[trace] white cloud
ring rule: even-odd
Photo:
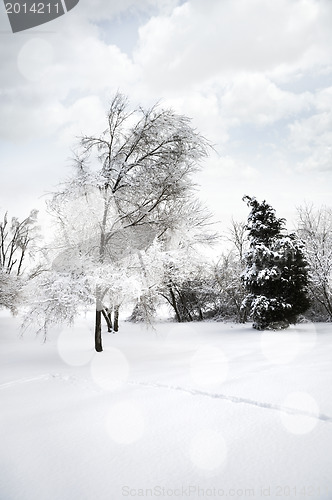
[[[37,138],[41,139],[56,133],[66,120],[66,110],[63,104],[56,100],[48,100],[43,96],[34,91],[29,87],[19,93],[9,92],[4,92],[0,101],[1,112],[0,131],[0,136],[4,139],[14,142],[23,146],[26,141]]]
[[[284,118],[288,118],[310,108],[312,101],[312,95],[308,92],[297,94],[282,90],[265,76],[261,74],[254,74],[242,74],[235,77],[232,83],[224,93],[221,99],[222,107],[222,111],[232,124],[251,123],[262,125],[269,124]]]
[[[133,59],[140,69],[147,96],[165,95],[176,108],[194,118],[198,126],[217,145],[225,145],[232,134],[233,127],[241,127],[245,124],[263,127],[283,120],[285,131],[275,129],[273,149],[280,149],[275,165],[286,164],[290,168],[293,161],[280,158],[287,148],[277,144],[287,132],[287,123],[291,124],[305,114],[313,113],[317,104],[313,93],[308,90],[297,92],[286,90],[280,86],[300,76],[305,80],[307,74],[319,73],[332,63],[332,55],[330,49],[332,38],[329,22],[332,18],[332,5],[324,0],[304,0],[269,2],[262,0],[226,0],[222,2],[191,0],[176,8],[171,15],[155,16],[140,29],[140,40]],[[318,157],[324,151],[320,148],[315,152]],[[326,154],[321,161],[326,164]],[[238,141],[241,148],[245,142]],[[322,109],[326,105],[322,98]]]
[[[300,170],[328,170],[332,171],[332,112],[323,112],[312,116],[306,119],[297,121],[289,126],[290,130],[290,146],[295,148],[298,152],[304,154],[304,159],[296,163]]]
[[[229,138],[227,127],[228,125],[225,118],[222,114],[220,109],[220,105],[216,89],[205,87],[199,89],[177,94],[162,100],[161,104],[175,109],[180,113],[189,116],[193,119],[193,125],[214,145],[221,145],[227,142]]]
[[[247,164],[240,160],[228,155],[223,156],[219,156],[219,158],[211,163],[207,173],[211,180],[213,182],[227,178],[236,178],[238,182],[240,179],[251,179],[256,178],[259,174],[258,170],[251,165]]]
[[[139,0],[139,2],[136,0],[89,0],[88,2],[82,1],[80,3],[76,8],[76,13],[78,12],[82,16],[91,20],[96,21],[111,19],[117,16],[125,15],[129,12],[134,12],[138,13],[143,12],[149,12],[153,9],[156,13],[161,12],[167,14],[169,14],[181,0]]]
[[[67,108],[65,124],[59,133],[59,142],[68,148],[71,144],[75,150],[75,139],[83,135],[88,135],[99,134],[105,127],[106,110],[98,95],[90,95],[77,100],[73,104]]]
[[[65,125],[67,120],[74,121],[69,109],[77,99],[91,95],[98,95],[106,109],[108,99],[119,88],[126,92],[130,86],[135,84],[136,78],[135,68],[126,54],[122,53],[118,47],[107,45],[94,36],[77,32],[69,43],[67,38],[58,33],[49,38],[31,37],[27,42],[23,39],[15,54],[18,71],[14,71],[11,80],[1,88],[0,101],[1,111],[3,119],[0,124],[0,132],[2,136],[12,140],[24,140],[56,133],[57,129]],[[85,125],[80,115],[77,120],[82,126],[83,131],[85,126],[89,127],[91,121],[85,112]]]
[[[6,73],[4,91],[3,110],[7,119],[2,128],[5,136],[15,138],[17,134],[17,125],[33,134],[54,133],[57,126],[65,126],[68,115],[65,108],[87,95],[97,95],[105,107],[112,94],[118,89],[130,95],[134,101],[153,102],[163,97],[180,111],[194,117],[197,124],[213,142],[225,143],[229,137],[228,127],[244,123],[269,124],[284,118],[288,118],[307,109],[311,103],[311,95],[307,92],[297,95],[279,88],[266,73],[287,62],[298,61],[311,51],[324,54],[324,42],[330,36],[322,17],[328,10],[324,1],[305,0],[272,2],[260,0],[226,0],[222,2],[193,0],[171,10],[179,2],[175,0],[159,0],[156,5],[165,13],[154,16],[140,29],[140,42],[133,61],[119,47],[103,42],[97,26],[91,23],[93,9],[104,19],[133,8],[133,0],[109,4],[101,0],[95,0],[88,6],[79,4],[72,14],[58,19],[54,25],[57,30],[53,35],[16,39],[11,51],[10,76]],[[145,0],[140,8],[151,9],[151,0]],[[317,25],[323,26],[316,38]],[[5,56],[5,66],[9,63]]]
[[[0,135],[4,140],[4,147],[13,142],[7,150],[6,161],[0,167],[13,173],[1,185],[5,191],[20,173],[20,193],[26,185],[34,192],[43,192],[48,182],[60,181],[68,171],[64,160],[69,156],[76,137],[82,133],[99,133],[104,127],[104,118],[109,100],[118,89],[128,95],[134,104],[150,105],[157,101],[193,118],[193,123],[216,147],[222,159],[212,156],[201,179],[206,198],[217,211],[223,202],[230,206],[246,192],[264,197],[283,185],[285,172],[294,173],[296,165],[301,171],[301,189],[309,189],[317,168],[331,170],[332,88],[325,88],[327,78],[320,80],[318,76],[332,70],[332,4],[330,0],[281,0],[269,2],[265,0],[187,0],[130,0],[92,0],[80,3],[71,12],[55,21],[42,31],[3,35],[3,42],[0,46]],[[123,36],[131,30],[133,17],[135,31],[141,22],[138,44],[132,56],[125,53],[121,44],[121,29],[116,38],[118,46],[107,41],[113,38],[105,36],[105,29],[112,29],[112,18],[126,26]],[[315,75],[315,88],[307,86],[308,76]],[[1,20],[3,30],[10,29],[5,15]],[[291,85],[301,77],[301,90]]]
[[[331,7],[326,1],[305,0],[269,2],[265,0],[225,0],[221,2],[192,0],[174,10],[171,16],[153,17],[140,31],[140,43],[135,55],[135,61],[141,65],[150,84],[162,90],[169,87],[190,86],[207,79],[222,75],[228,77],[238,72],[271,72],[281,67],[287,72],[331,62],[331,53],[327,48],[332,41],[331,30],[326,18],[331,19]]]
[[[297,151],[305,157],[296,164],[300,170],[332,170],[332,87],[330,87],[316,93],[314,100],[316,111],[310,116],[302,119],[298,119],[289,125],[289,146]]]

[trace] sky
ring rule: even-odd
[[[132,104],[148,107],[157,102],[191,118],[194,127],[215,146],[196,178],[197,194],[214,216],[217,230],[226,231],[232,218],[245,221],[249,210],[242,198],[245,194],[265,200],[275,208],[279,217],[285,217],[291,229],[296,219],[296,208],[305,202],[331,206],[332,134],[332,0],[80,0],[77,6],[60,18],[35,28],[13,34],[2,1],[0,7],[0,214],[7,210],[9,214],[24,217],[34,208],[40,209],[41,221],[46,222],[45,200],[71,172],[72,158],[81,134],[98,134],[105,128],[108,105],[117,90],[127,95]]]

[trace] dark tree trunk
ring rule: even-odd
[[[175,295],[171,286],[172,285],[169,285],[169,289],[171,298],[171,303],[176,315],[177,320],[179,323],[182,322],[182,319],[180,315],[179,311],[177,307]]]
[[[108,328],[108,332],[112,332],[112,323],[111,314],[108,309],[102,309],[102,314],[106,322]]]
[[[107,315],[110,325],[111,330],[113,330],[112,317],[112,311],[110,309],[106,308]]]
[[[190,311],[186,304],[186,301],[182,293],[178,291],[178,293],[183,310],[186,315],[187,319],[189,322],[193,321],[193,319]]]
[[[120,306],[118,305],[116,306],[114,306],[114,332],[118,332],[119,324],[118,325],[119,317],[119,310]]]
[[[98,353],[99,352],[103,351],[102,345],[101,332],[101,310],[98,310],[98,308],[96,308],[95,325],[95,349]]]

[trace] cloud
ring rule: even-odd
[[[89,95],[76,100],[71,106],[67,107],[65,124],[59,132],[59,143],[64,146],[72,145],[73,149],[75,149],[75,140],[83,135],[98,134],[105,129],[106,110],[100,98],[96,95]]]
[[[289,143],[299,154],[302,154],[303,159],[297,162],[297,166],[299,170],[313,170],[332,171],[332,112],[325,112],[316,114],[306,119],[299,120],[289,125],[290,133]]]
[[[108,0],[89,0],[89,2],[82,1],[76,9],[80,8],[78,14],[93,21],[103,21],[127,14],[129,12],[138,14],[141,13],[147,13],[151,14],[152,10],[155,14],[162,13],[167,14],[171,13],[176,6],[182,1],[180,0],[139,0],[139,2],[136,0],[112,0],[111,2]]]
[[[91,34],[78,32],[69,34],[73,37],[68,44],[68,38],[57,33],[47,38],[31,37],[27,40],[21,38],[21,46],[16,46],[16,53],[12,54],[17,64],[10,63],[11,72],[2,83],[0,102],[2,117],[0,128],[1,136],[14,141],[24,141],[28,139],[54,134],[60,128],[66,125],[68,118],[72,124],[74,118],[69,108],[78,100],[90,95],[97,95],[102,102],[106,112],[107,102],[118,88],[125,90],[136,82],[136,72],[129,58],[118,47],[106,44]],[[82,123],[82,118],[78,115],[77,120],[84,130],[85,125],[90,128],[91,120],[85,113],[86,123]]]
[[[307,92],[297,94],[281,89],[273,79],[275,69],[293,63],[295,67],[310,54],[315,54],[318,60],[323,60],[327,53],[325,47],[331,36],[327,21],[330,12],[325,1],[304,0],[271,2],[260,0],[226,0],[222,2],[193,0],[180,5],[178,0],[143,0],[139,8],[148,12],[153,2],[155,15],[141,27],[139,44],[132,59],[117,46],[104,42],[96,19],[124,15],[134,8],[134,0],[109,2],[94,0],[85,5],[82,1],[72,13],[53,22],[55,33],[45,36],[16,37],[10,45],[8,55],[1,49],[4,62],[1,76],[2,92],[0,103],[7,122],[0,127],[4,137],[16,139],[18,128],[22,130],[21,137],[52,134],[59,128],[72,126],[74,118],[66,109],[85,96],[96,96],[105,107],[113,93],[118,89],[129,94],[135,102],[151,103],[162,98],[181,112],[193,116],[198,126],[215,142],[225,143],[229,136],[229,128],[246,123],[265,125],[286,118],[291,119],[294,115],[310,109],[312,96]],[[83,119],[78,122],[84,128]]]
[[[211,165],[207,173],[210,177],[212,182],[214,182],[219,179],[220,181],[224,178],[236,178],[238,181],[240,178],[245,179],[254,179],[259,175],[259,171],[251,165],[247,164],[240,160],[228,155],[220,156],[217,161],[214,161]]]
[[[227,129],[228,125],[220,109],[220,104],[216,88],[203,87],[196,90],[192,90],[185,93],[180,92],[176,95],[172,94],[161,101],[161,106],[170,107],[174,109],[179,113],[193,118],[193,124],[215,147],[225,144],[229,139],[229,135]]]
[[[315,110],[311,116],[296,120],[289,125],[289,147],[296,151],[303,156],[301,160],[296,163],[299,170],[311,170],[332,171],[332,86],[317,92],[314,97]]]
[[[140,42],[135,54],[135,60],[142,68],[151,85],[163,89],[177,86],[190,87],[209,78],[224,76],[228,78],[238,72],[272,72],[282,68],[284,72],[289,72],[331,62],[331,52],[327,49],[332,41],[332,36],[328,19],[331,20],[331,5],[326,1],[304,0],[269,2],[262,0],[226,0],[222,2],[193,0],[176,8],[171,15],[154,17],[140,29]]]
[[[332,71],[332,4],[330,0],[281,0],[269,2],[265,0],[140,0],[93,0],[79,3],[71,12],[37,31],[31,30],[18,36],[12,34],[5,15],[0,17],[3,41],[0,45],[0,140],[7,151],[6,160],[0,168],[12,173],[2,186],[5,191],[20,173],[21,193],[27,185],[30,190],[42,192],[68,173],[66,162],[77,136],[83,133],[99,133],[105,128],[105,116],[110,99],[118,89],[128,95],[133,104],[149,106],[159,100],[162,106],[171,106],[177,111],[193,118],[193,125],[214,144],[222,160],[212,155],[201,183],[206,191],[206,198],[218,209],[221,191],[227,190],[222,199],[231,205],[235,191],[238,200],[247,189],[272,192],[280,177],[280,187],[284,182],[284,173],[300,170],[313,179],[316,169],[330,169],[331,165],[332,89],[327,87],[327,74]],[[123,39],[133,28],[132,43],[138,42],[133,52],[124,50],[127,42]],[[124,27],[112,40],[113,21]]]
[[[302,112],[309,109],[312,104],[312,95],[308,92],[297,94],[282,90],[273,82],[263,75],[250,73],[252,74],[241,74],[234,78],[228,89],[224,93],[221,99],[221,107],[222,111],[229,120],[231,124],[253,123],[259,125],[264,125],[272,123],[285,118],[289,118]]]

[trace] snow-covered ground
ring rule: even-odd
[[[31,332],[19,337],[18,321],[3,313],[0,317],[1,409],[0,446],[0,500],[109,500],[125,498],[287,498],[325,500],[332,499],[332,324],[302,324],[285,331],[260,333],[245,325],[214,323],[177,324],[164,322],[157,324],[154,331],[124,321],[118,334],[104,334],[104,353],[94,354],[91,317],[81,318],[73,328],[54,329],[45,344]]]

